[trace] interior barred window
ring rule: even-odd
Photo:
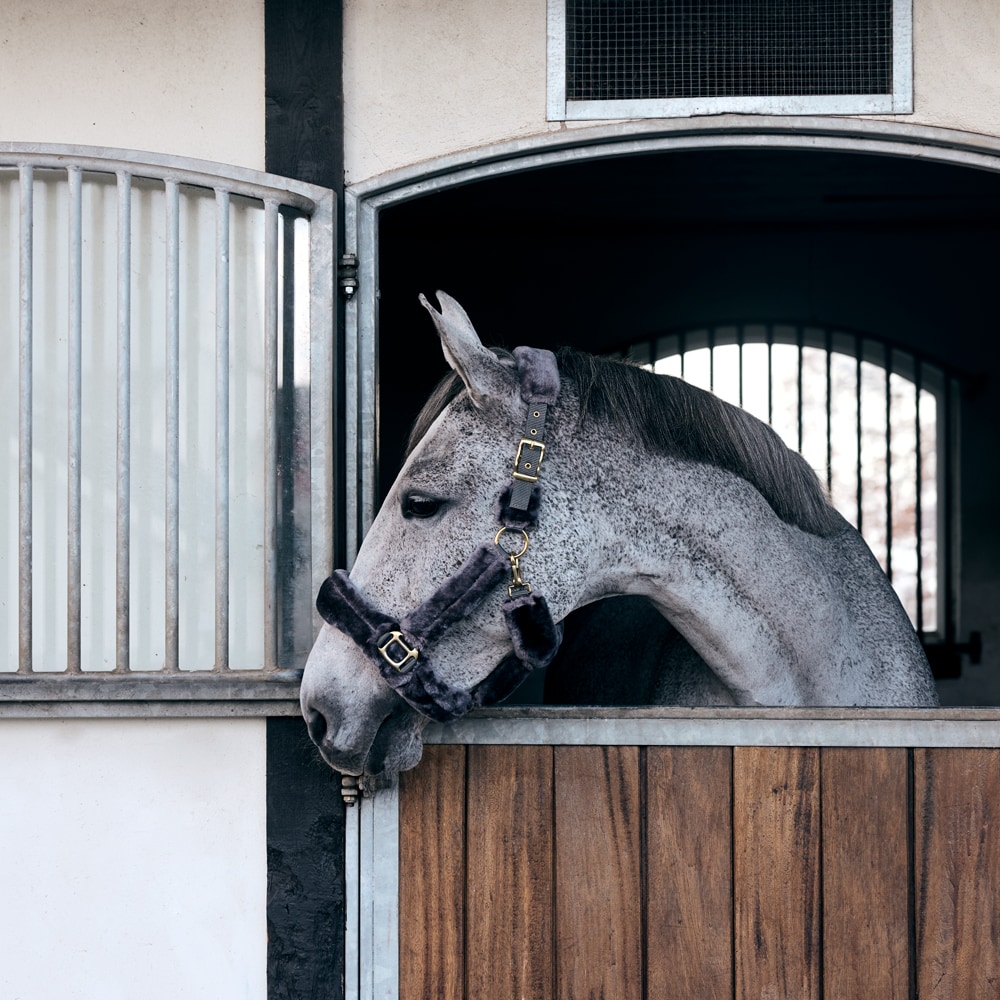
[[[610,100],[696,98],[738,96],[799,96],[891,94],[893,79],[893,0],[617,0],[566,0],[566,96],[568,100]]]

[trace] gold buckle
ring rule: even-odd
[[[522,438],[519,443],[514,466],[513,478],[530,483],[538,482],[540,465],[544,456],[545,448],[544,443],[525,438]],[[519,471],[522,465],[522,452],[525,447],[539,451],[538,458],[534,465],[534,474]]]
[[[394,630],[388,633],[388,639],[382,644],[377,647],[384,660],[397,671],[402,672],[410,659],[416,660],[420,654],[418,649],[409,647],[403,639],[401,632]],[[400,646],[405,654],[401,659],[395,661],[389,651],[393,644]],[[387,636],[381,636],[383,640]]]

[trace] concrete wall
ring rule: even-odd
[[[574,125],[546,121],[546,5],[544,0],[392,0],[347,0],[345,7],[345,149],[347,182],[354,183],[419,161],[494,143],[573,128],[588,128],[587,122]],[[892,118],[910,124],[940,126],[993,135],[1000,134],[1000,66],[994,57],[1000,43],[1000,6],[977,0],[914,0],[914,112]]]
[[[265,720],[22,721],[0,718],[0,851],[4,873],[0,890],[0,997],[22,1000],[213,997],[263,1000],[266,994]],[[264,14],[262,0],[95,0],[9,0],[0,6],[0,141],[71,143],[139,149],[227,162],[257,169],[264,167]]]

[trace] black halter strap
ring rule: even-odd
[[[553,621],[545,601],[521,576],[519,562],[529,544],[526,528],[535,526],[540,499],[539,472],[545,450],[544,433],[547,410],[558,396],[559,378],[554,356],[551,352],[519,347],[514,352],[520,378],[522,399],[529,405],[525,428],[517,449],[512,481],[498,499],[499,529],[492,545],[484,544],[422,604],[397,622],[373,605],[341,569],[324,581],[317,598],[317,609],[324,620],[349,636],[378,668],[383,679],[415,710],[439,722],[450,721],[477,707],[502,701],[536,668],[547,665],[555,655],[562,637],[562,628]],[[426,653],[427,648],[457,622],[470,615],[510,572],[512,577],[502,609],[514,650],[481,682],[468,692],[438,677]],[[508,548],[505,533],[523,537],[523,547]]]

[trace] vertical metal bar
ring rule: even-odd
[[[923,375],[923,362],[918,356],[915,360],[915,475],[916,483],[915,506],[916,558],[916,629],[919,636],[923,639],[924,629],[923,605],[924,601],[923,578],[923,557],[922,534],[923,519],[922,502],[922,463],[921,398]]]
[[[768,424],[773,426],[773,327],[768,326],[766,335],[767,353],[767,385],[768,389],[767,420]]]
[[[19,203],[20,222],[19,245],[19,519],[18,608],[19,673],[32,672],[32,454],[33,442],[32,413],[33,391],[33,167],[29,164],[22,164],[19,169]]]
[[[82,485],[81,470],[82,438],[82,173],[80,167],[69,167],[68,172],[69,204],[68,252],[69,256],[68,321],[68,429],[67,452],[68,483],[67,518],[67,667],[74,674],[81,670],[81,621],[82,617],[81,526]]]
[[[826,400],[826,425],[825,429],[826,437],[826,482],[828,495],[832,493],[832,441],[833,437],[832,418],[832,333],[828,328],[825,332],[825,347],[826,351],[825,366]]]
[[[738,359],[738,398],[739,406],[742,408],[744,404],[744,353],[745,331],[744,327],[740,325],[737,331]]]
[[[227,191],[217,189],[216,194],[216,486],[215,509],[215,670],[229,669],[229,621],[230,561],[229,533],[230,525],[230,450],[229,429],[230,385],[230,197]],[[269,429],[274,420],[274,411],[268,408]],[[274,459],[273,455],[268,458],[269,475]]]
[[[165,184],[166,204],[166,351],[165,374],[166,385],[165,442],[166,466],[165,475],[165,667],[167,671],[179,671],[179,448],[180,426],[179,403],[180,367],[179,356],[180,311],[179,300],[179,183],[168,179]]]
[[[715,392],[715,327],[710,327],[708,331],[709,369],[709,387],[710,391]]]
[[[130,515],[130,401],[131,393],[130,370],[131,335],[131,175],[125,171],[118,171],[118,272],[118,375],[117,400],[116,499],[116,672],[126,672],[129,668]]]
[[[856,392],[856,500],[857,505],[856,510],[857,515],[856,526],[859,533],[863,533],[862,476],[862,441],[863,437],[862,416],[862,346],[860,337],[856,334],[854,338],[855,346]]]
[[[685,380],[685,359],[687,347],[687,338],[686,331],[681,330],[678,339],[678,346],[680,358],[680,378]]]
[[[797,425],[797,450],[801,453],[803,449],[803,364],[804,342],[803,331],[801,327],[797,327],[796,341],[797,353],[797,375],[796,379],[797,389],[797,409],[796,413]]]
[[[892,432],[891,378],[893,355],[891,346],[886,345],[884,349],[885,373],[885,461],[886,465],[885,482],[886,536],[886,575],[891,583],[893,578],[892,552],[893,542],[893,526],[892,522],[893,514],[892,491]]]
[[[265,202],[265,319],[264,356],[266,442],[265,453],[264,576],[265,580],[264,663],[265,670],[277,669],[277,576],[276,553],[277,520],[277,409],[278,337],[278,298],[279,276],[278,242],[279,208],[277,201],[268,198]]]

